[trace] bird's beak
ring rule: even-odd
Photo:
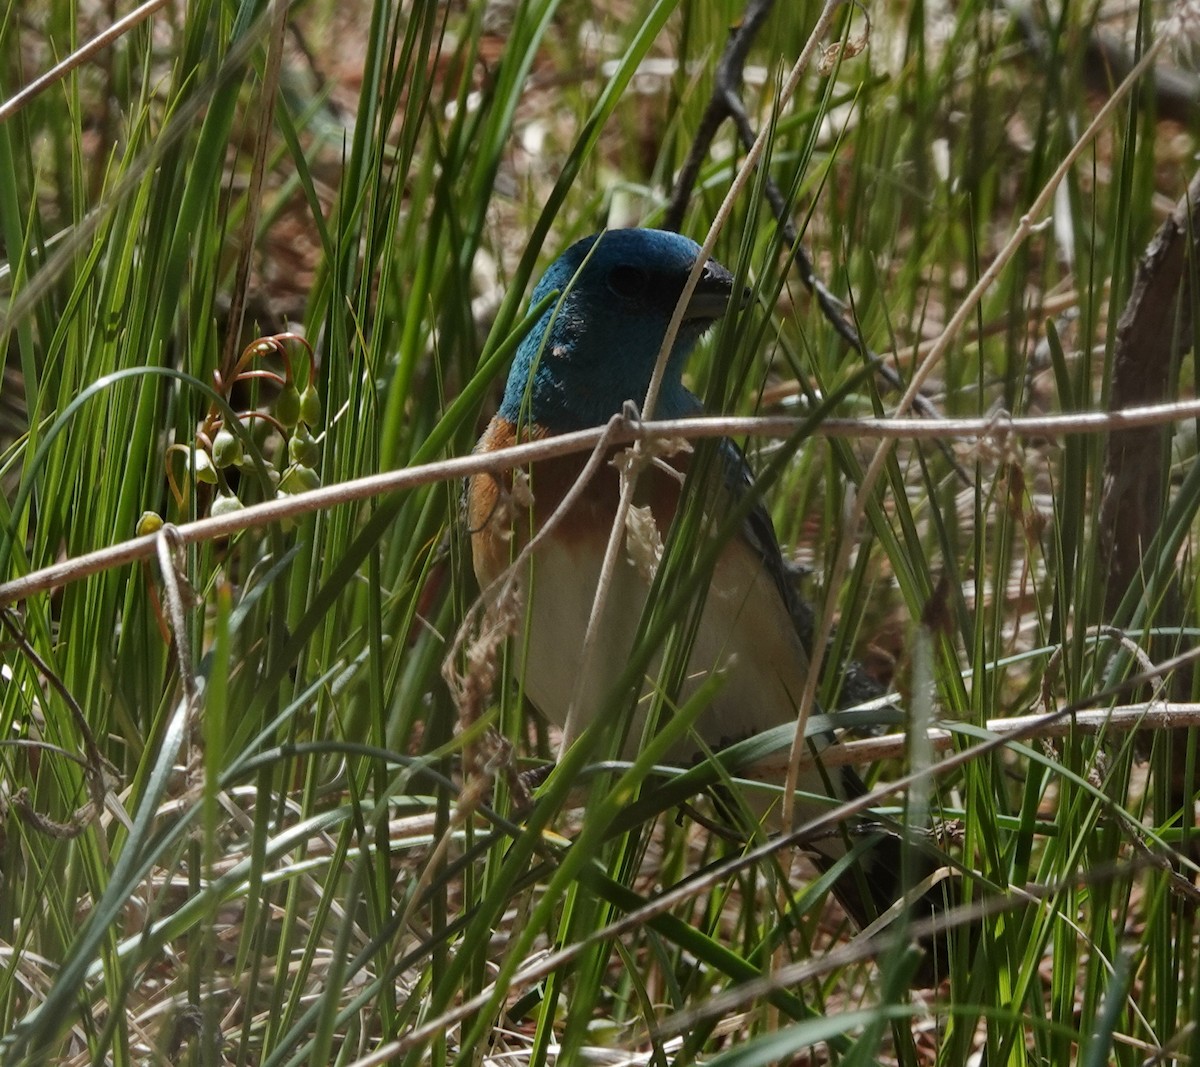
[[[733,290],[733,276],[726,268],[713,259],[708,259],[687,307],[686,318],[690,320],[714,320],[724,315],[734,303],[739,308],[744,308],[749,304],[752,294],[748,288],[742,290],[741,298],[735,298]]]

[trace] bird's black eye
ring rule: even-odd
[[[646,272],[640,268],[629,265],[618,265],[611,270],[608,277],[609,288],[617,295],[626,298],[634,298],[644,295],[649,285],[649,278]]]

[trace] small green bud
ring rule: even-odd
[[[135,532],[137,536],[143,536],[148,534],[155,533],[163,527],[165,521],[158,513],[148,510],[143,512],[138,521],[135,528]]]
[[[237,496],[225,493],[217,493],[211,505],[209,514],[213,517],[218,517],[236,512],[244,509],[244,505]]]
[[[320,451],[313,437],[302,421],[293,433],[289,441],[289,459],[294,463],[314,468],[319,460]]]
[[[242,445],[240,439],[227,429],[222,428],[213,438],[212,457],[216,467],[223,469],[240,463],[243,455]]]
[[[295,494],[312,490],[320,487],[321,483],[319,475],[313,468],[302,464],[294,464],[285,471],[279,487],[284,493]]]
[[[275,403],[275,416],[280,424],[290,429],[296,426],[300,418],[301,402],[299,391],[293,382],[289,382],[284,387]]]
[[[236,465],[241,473],[256,480],[260,477],[260,465],[248,454],[243,454]],[[280,478],[280,472],[272,467],[266,467],[266,475],[273,487],[278,485]]]
[[[216,469],[209,454],[201,448],[196,448],[192,453],[192,473],[197,482],[213,485],[217,484],[218,479]]]
[[[301,421],[310,427],[317,427],[322,421],[322,405],[319,392],[311,382],[304,390],[300,396],[299,416]]]

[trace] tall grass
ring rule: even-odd
[[[570,752],[525,812],[506,772],[511,759],[553,755],[553,740],[520,701],[509,662],[475,703],[451,696],[442,664],[475,681],[486,645],[454,642],[476,596],[456,484],[442,483],[185,548],[59,587],[8,609],[1,715],[0,1047],[4,1062],[356,1063],[787,1062],[813,1053],[847,1063],[1131,1063],[1200,1057],[1194,864],[1195,732],[1154,732],[1147,750],[1119,733],[996,748],[933,780],[933,815],[951,820],[965,903],[991,906],[973,939],[962,936],[940,989],[914,997],[908,957],[887,947],[865,959],[838,947],[853,932],[795,851],[755,854],[678,812],[651,745],[631,767],[598,763],[620,747],[600,730]],[[288,12],[289,35],[272,36],[272,7],[203,1],[165,7],[0,122],[0,227],[5,347],[3,579],[134,536],[145,511],[179,524],[212,512],[285,491],[468,453],[491,409],[533,277],[567,242],[610,223],[656,223],[712,89],[712,68],[741,9],[736,3],[490,4],[308,3]],[[1195,633],[1193,446],[1180,434],[1165,515],[1175,535],[1149,547],[1146,589],[1105,620],[1098,517],[1104,447],[1096,437],[1019,444],[1000,436],[938,448],[898,445],[870,496],[849,579],[829,597],[826,581],[871,450],[815,431],[779,444],[747,441],[786,551],[812,567],[805,594],[838,614],[830,658],[863,657],[923,716],[953,721],[963,750],[998,716],[1087,699],[1139,668],[1097,625],[1111,622],[1153,657],[1188,648]],[[873,11],[869,49],[819,76],[774,121],[767,165],[824,277],[875,351],[905,353],[946,323],[1103,100],[1078,75],[1092,12],[1067,4],[1038,54],[992,9],[970,3],[936,16],[916,2]],[[1052,220],[1019,249],[938,371],[930,399],[950,415],[1092,410],[1106,402],[1114,326],[1161,199],[1179,196],[1197,132],[1155,125],[1147,96],[1119,114],[1064,183]],[[758,191],[737,201],[716,255],[748,278],[757,299],[718,330],[688,372],[712,410],[886,412],[895,399],[812,309]],[[6,6],[0,16],[0,98],[98,31],[101,12],[86,5]],[[637,654],[685,641],[688,585],[709,536],[694,511],[668,539],[662,594]],[[781,4],[751,54],[744,96],[762,123],[817,11]],[[729,130],[719,135],[683,228],[704,234],[742,155]],[[238,436],[248,458],[200,477],[196,457],[222,427]],[[305,339],[248,355],[236,384],[227,356],[292,324]],[[227,313],[245,253],[250,255],[249,311],[240,332]],[[931,820],[918,790],[881,811],[917,827]],[[272,105],[261,191],[252,180],[257,125]],[[305,392],[311,442],[295,429],[292,389]],[[841,34],[863,32],[862,13],[846,13]],[[802,978],[763,980],[794,960]]]

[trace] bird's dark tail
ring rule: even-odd
[[[901,830],[856,815],[845,820],[838,829],[801,843],[823,873],[833,873],[831,890],[859,931],[867,929],[884,917],[888,932],[905,929],[909,924],[936,925],[934,933],[918,931],[912,943],[924,953],[914,978],[926,988],[936,985],[949,974],[951,939],[947,924],[939,921],[960,901],[960,878],[949,869],[948,857],[917,830]],[[819,765],[802,773],[792,817],[792,829],[815,820],[826,821],[831,811],[818,797],[846,802],[865,796],[867,788],[852,767],[824,768]],[[779,805],[742,795],[740,805],[719,788],[712,793],[715,803],[736,826],[738,809],[760,818],[766,815],[768,827],[781,832]],[[738,775],[777,782],[780,768],[752,763],[748,766],[736,765]]]
[[[831,890],[855,925],[862,931],[906,901],[905,909],[887,925],[890,930],[903,929],[907,924],[941,919],[959,900],[957,879],[947,871],[945,859],[931,844],[903,837],[881,825],[859,824],[848,831],[851,853],[839,860],[818,852],[815,858],[819,868],[826,872],[841,867]],[[949,931],[939,923],[939,929],[912,941],[924,954],[915,977],[924,986],[934,986],[948,975],[951,945]]]

